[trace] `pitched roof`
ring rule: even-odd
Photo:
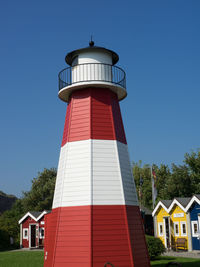
[[[174,198],[185,208],[190,201],[191,199],[191,197],[182,198],[180,197],[176,197],[178,198]]]
[[[160,207],[162,207],[167,213],[168,211],[168,205],[169,207],[172,202],[172,200],[160,200],[157,204],[152,213],[152,215],[153,217],[159,208]]]
[[[154,216],[160,206],[161,206],[169,213],[171,211],[175,204],[180,206],[181,208],[184,212],[188,212],[188,211],[195,200],[200,206],[200,194],[196,194],[191,197],[176,197],[172,200],[160,200],[155,208],[152,213],[152,216]]]
[[[38,217],[43,213],[41,212],[33,211],[29,211],[30,214],[34,216],[33,217],[37,218]]]
[[[190,200],[187,205],[186,210],[187,212],[191,207],[194,202],[196,202],[199,206],[200,204],[200,194],[197,194],[193,195],[193,196]]]
[[[36,221],[37,221],[42,218],[45,214],[49,213],[50,211],[45,210],[41,212],[31,211],[27,212],[18,222],[20,224],[29,216]]]
[[[185,209],[190,201],[192,199],[189,197],[185,198],[177,197],[172,200],[160,200],[159,202],[152,213],[153,217],[154,216],[160,205],[161,206],[167,211],[165,212],[168,212],[169,213],[172,208],[173,208],[174,204],[181,205],[185,212]]]
[[[195,195],[200,201],[200,194],[195,194]]]
[[[50,210],[46,210],[42,211],[42,212],[33,211],[29,211],[29,213],[35,217],[36,218],[37,218],[43,213],[45,212],[43,211],[47,212],[45,213],[49,213],[52,211]]]
[[[165,208],[169,208],[170,204],[171,206],[172,200],[161,200],[161,202],[167,207]]]

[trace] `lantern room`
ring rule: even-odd
[[[108,88],[117,94],[119,101],[125,98],[127,94],[126,89],[126,75],[123,69],[119,67],[115,66],[119,59],[117,53],[108,49],[101,47],[94,46],[94,42],[91,41],[88,47],[72,51],[66,55],[65,60],[70,67],[63,69],[59,74],[59,92],[58,94],[60,99],[66,102],[69,102],[69,99],[72,92],[81,88],[85,88],[89,86],[96,87],[101,87]]]

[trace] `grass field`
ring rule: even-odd
[[[42,267],[43,265],[43,251],[9,251],[5,252],[0,252],[0,267]],[[151,262],[151,266],[160,267],[165,267],[165,265],[170,261],[174,261],[182,263],[182,267],[199,267],[200,265],[200,259],[183,258],[165,257],[160,257],[156,260]]]
[[[160,267],[165,267],[168,262],[177,262],[181,263],[182,267],[200,267],[200,258],[198,259],[190,258],[186,258],[178,257],[180,258],[176,257],[178,258],[172,257],[159,257],[157,260],[153,261],[151,261],[151,266]]]
[[[0,252],[0,267],[42,267],[43,265],[43,251],[9,251],[5,252]]]

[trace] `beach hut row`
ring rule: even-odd
[[[193,250],[200,250],[200,194],[197,194],[191,197],[183,198],[178,197],[171,200],[160,200],[153,211],[152,214],[154,222],[154,235],[159,238],[160,238],[166,248],[178,250],[181,249],[192,251]]]

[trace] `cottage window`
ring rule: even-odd
[[[198,222],[197,221],[193,221],[191,222],[192,226],[192,235],[193,237],[197,237],[198,235]]]
[[[44,237],[44,228],[42,228],[44,227],[40,228],[40,238],[43,239]]]
[[[195,222],[194,227],[194,233],[197,234],[198,232],[198,226]]]
[[[187,235],[186,230],[186,223],[184,222],[180,222],[181,224],[181,234],[182,236],[186,236]]]
[[[179,236],[179,224],[180,223],[176,222],[174,224],[174,234],[175,236]]]
[[[159,235],[159,236],[163,236],[163,223],[158,223]]]
[[[24,228],[23,231],[23,239],[28,239],[28,228]]]

